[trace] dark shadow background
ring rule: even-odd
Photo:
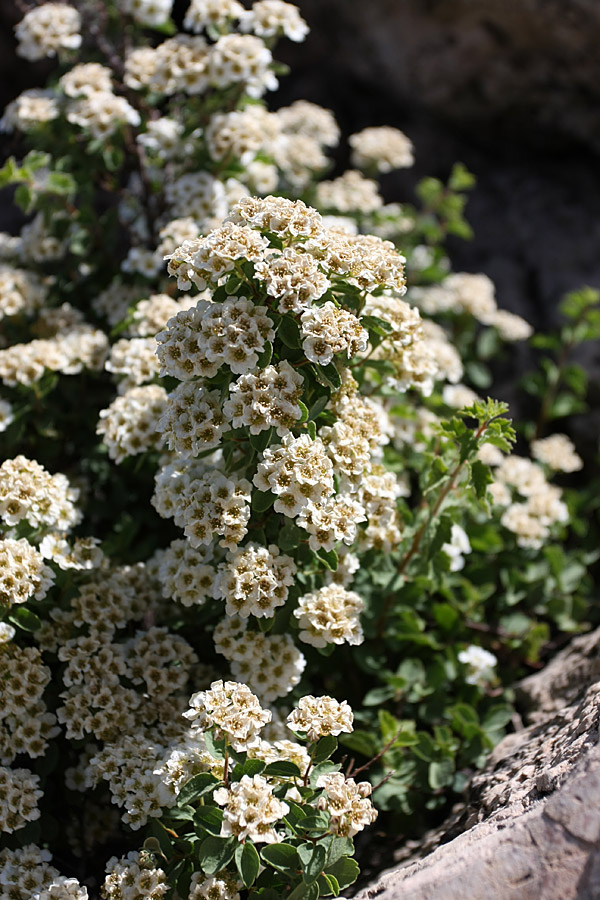
[[[312,29],[305,44],[280,43],[276,55],[291,66],[291,74],[281,80],[281,90],[269,101],[279,106],[303,97],[333,109],[345,135],[368,125],[391,124],[404,130],[415,143],[417,161],[414,169],[388,175],[383,183],[386,200],[413,200],[415,182],[425,174],[446,178],[454,161],[461,160],[478,178],[466,212],[476,235],[470,243],[452,239],[449,252],[455,269],[485,272],[496,282],[499,306],[520,313],[539,329],[557,324],[556,304],[565,292],[585,284],[600,286],[600,4],[597,0],[299,0],[300,9]],[[46,64],[33,65],[14,56],[13,25],[23,16],[16,0],[0,0],[0,107],[26,87],[42,84]],[[348,159],[345,145],[337,156],[340,170]],[[0,213],[0,228],[8,227],[6,203]]]

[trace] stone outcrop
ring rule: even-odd
[[[600,896],[600,754],[599,735],[600,699],[600,630],[575,639],[545,670],[524,680],[519,686],[520,699],[530,706],[532,725],[506,737],[493,751],[484,770],[472,780],[467,806],[437,834],[438,842],[458,833],[454,839],[437,847],[429,856],[386,873],[377,882],[357,895],[357,900],[569,900],[598,900]]]

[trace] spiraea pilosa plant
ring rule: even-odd
[[[446,184],[426,178],[418,189],[422,207],[383,203],[376,176],[413,162],[412,143],[395,128],[366,129],[350,138],[352,170],[329,179],[327,151],[340,137],[332,113],[304,101],[270,112],[262,97],[277,86],[272,50],[278,36],[301,40],[308,29],[295,6],[273,0],[253,4],[192,0],[178,34],[167,3],[47,4],[32,8],[17,28],[20,54],[26,59],[57,58],[47,88],[16,97],[1,121],[24,156],[8,160],[0,176],[29,218],[19,234],[0,241],[0,421],[5,459],[0,466],[1,563],[0,796],[3,800],[0,898],[104,898],[309,897],[336,895],[354,881],[353,840],[385,808],[406,833],[417,834],[457,793],[512,717],[508,684],[559,629],[575,630],[586,619],[586,555],[559,547],[577,507],[549,479],[582,464],[567,439],[539,432],[530,457],[511,453],[514,436],[504,405],[476,395],[491,378],[482,361],[494,347],[530,336],[528,323],[498,308],[486,276],[451,272],[442,246],[446,234],[469,235],[462,213],[471,176],[457,165]]]

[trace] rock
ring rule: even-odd
[[[439,845],[429,856],[385,873],[378,882],[356,895],[356,900],[536,900],[598,900],[600,896],[600,751],[598,727],[600,714],[600,630],[577,638],[543,671],[522,681],[519,687],[520,696],[539,706],[529,715],[534,724],[503,739],[490,756],[485,768],[472,779],[467,806],[428,841]],[[449,843],[438,844],[457,834]]]
[[[528,720],[532,723],[538,722],[575,699],[580,692],[582,684],[591,684],[600,679],[600,628],[593,632],[579,636],[573,639],[569,646],[552,660],[541,673],[537,673],[522,680],[517,686],[517,697],[520,704],[528,714]]]

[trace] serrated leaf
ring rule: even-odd
[[[238,871],[246,888],[251,887],[258,875],[260,868],[260,859],[254,843],[247,839],[244,844],[239,844],[235,851],[235,862]]]
[[[453,518],[450,514],[442,514],[435,529],[434,533],[427,550],[427,556],[431,559],[441,550],[444,544],[450,542],[451,538]]]
[[[480,500],[485,497],[487,492],[487,486],[493,482],[493,478],[490,472],[489,467],[479,460],[476,459],[471,462],[471,479],[477,496]]]

